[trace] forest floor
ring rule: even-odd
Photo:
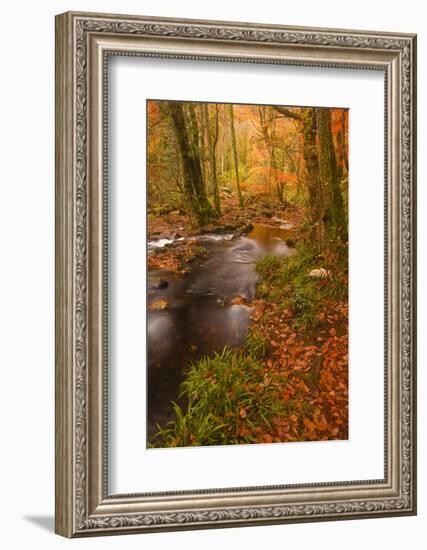
[[[244,208],[239,208],[237,196],[222,197],[221,208],[221,215],[216,219],[203,227],[202,233],[214,233],[231,231],[243,228],[249,223],[265,223],[274,225],[278,223],[277,219],[286,216],[292,215],[292,221],[296,226],[301,223],[304,215],[302,209],[295,206],[278,206],[276,201],[273,206],[268,199],[263,200],[255,195],[246,199]],[[189,223],[188,215],[178,210],[174,210],[161,215],[153,213],[149,214],[148,233],[148,239],[161,238],[171,238],[195,236],[200,234],[200,228]]]
[[[252,224],[262,224],[273,227],[280,227],[285,220],[297,229],[301,224],[304,218],[303,209],[295,207],[278,207],[276,203],[273,208],[269,202],[260,200],[259,197],[254,196],[249,205],[240,208],[236,197],[222,197],[222,207],[220,216],[200,229],[197,225],[190,225],[188,215],[177,210],[162,214],[149,214],[148,223],[148,240],[170,239],[175,241],[172,246],[167,246],[157,249],[148,257],[148,269],[163,269],[174,272],[188,272],[191,268],[191,262],[198,257],[204,255],[206,251],[198,244],[197,240],[190,238],[202,234],[219,234],[230,233],[236,235],[248,233],[252,228]]]
[[[257,264],[259,279],[255,300],[249,306],[253,308],[251,325],[244,350],[238,351],[226,350],[221,354],[190,366],[183,388],[188,395],[198,394],[200,398],[191,400],[187,411],[179,411],[173,425],[162,429],[154,445],[177,446],[343,439],[348,439],[348,295],[347,251],[341,255],[334,249],[326,249],[320,254],[314,254],[297,245],[297,254],[289,258],[263,257]],[[304,219],[302,210],[296,207],[273,208],[260,200],[240,210],[234,197],[223,201],[223,213],[219,219],[202,230],[207,233],[247,232],[253,223],[280,226],[285,220],[294,226],[295,242],[299,241]],[[206,252],[195,240],[187,239],[170,247],[165,247],[149,257],[149,268],[181,272],[191,269],[191,261]],[[188,218],[177,212],[149,217],[149,239],[192,237],[201,231],[188,225]],[[233,303],[240,303],[237,295]]]
[[[286,301],[257,298],[254,303],[255,311],[252,317],[254,324],[251,329],[266,342],[264,361],[264,383],[274,387],[278,398],[290,414],[272,416],[269,423],[256,427],[253,434],[261,442],[276,442],[310,440],[348,439],[348,300],[322,300],[316,313],[317,321],[310,327],[301,330],[295,322],[294,313]]]

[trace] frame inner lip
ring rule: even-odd
[[[384,251],[385,270],[384,277],[384,313],[386,321],[384,325],[384,344],[385,348],[384,359],[384,402],[386,409],[384,425],[384,478],[380,479],[350,480],[342,482],[321,482],[260,486],[221,488],[208,488],[204,489],[125,493],[109,493],[108,487],[108,365],[106,351],[104,365],[104,392],[105,406],[104,419],[106,435],[104,445],[104,498],[107,502],[120,499],[138,500],[159,497],[186,497],[191,495],[215,498],[221,495],[225,497],[231,493],[236,493],[243,497],[252,492],[270,492],[286,494],[290,491],[301,489],[306,489],[321,493],[329,488],[346,490],[346,487],[369,486],[379,486],[385,489],[390,487],[387,449],[388,441],[387,390],[387,367],[388,355],[387,344],[388,272],[388,240],[387,229],[388,197],[385,192],[384,211],[384,236],[386,240]],[[238,63],[273,64],[287,65],[304,67],[373,70],[384,72],[384,140],[387,145],[388,128],[386,123],[387,119],[388,91],[387,82],[387,66],[371,64],[365,65],[358,65],[346,62],[328,63],[323,63],[319,61],[294,61],[286,59],[282,62],[278,59],[241,58],[233,55],[224,58],[219,56],[194,56],[187,54],[173,54],[169,52],[156,54],[142,51],[110,49],[102,43],[98,45],[102,49],[103,101],[103,142],[104,146],[103,159],[104,172],[103,176],[104,212],[108,209],[108,63],[111,56],[125,56],[147,58],[159,58]],[[105,346],[108,350],[108,269],[104,267],[104,278]],[[104,252],[107,263],[108,237],[108,218],[104,213]],[[386,192],[388,185],[388,173],[387,169],[388,155],[388,150],[385,144],[384,153],[384,161],[385,165],[384,178]]]

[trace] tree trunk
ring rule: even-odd
[[[235,170],[236,178],[236,183],[239,201],[240,208],[244,207],[243,206],[243,198],[240,186],[240,183],[238,167],[238,158],[236,140],[234,125],[233,105],[229,103],[228,107],[229,111],[230,123],[230,128],[232,144],[233,153]]]
[[[303,127],[303,137],[304,141],[303,152],[307,175],[308,202],[309,206],[309,220],[312,227],[312,240],[320,242],[322,235],[322,228],[324,208],[324,199],[322,186],[322,182],[320,177],[317,147],[317,137],[316,110],[313,108],[308,108],[304,110],[302,117]]]
[[[342,144],[343,162],[345,170],[345,173],[348,174],[348,164],[347,145],[346,134],[345,115],[345,111],[343,110],[341,114],[342,137]]]
[[[215,209],[218,215],[221,213],[220,198],[218,186],[216,166],[216,148],[218,137],[218,107],[216,104],[215,107],[214,131],[212,136],[209,112],[209,105],[205,103],[203,106],[204,123],[206,131],[208,145],[210,165],[210,172],[212,184],[214,201]]]
[[[331,129],[331,119],[330,110],[325,108],[317,108],[316,114],[319,142],[319,148],[320,170],[323,187],[325,191],[325,221],[328,228],[332,230],[333,237],[338,236],[342,241],[347,241],[347,230],[342,196],[338,177],[337,164]]]
[[[341,129],[337,131],[336,140],[336,144],[337,176],[339,181],[343,178],[344,172],[344,163],[343,146],[343,134],[341,130]]]
[[[209,129],[205,122],[205,106],[208,104],[202,103],[199,107],[197,111],[199,123],[200,130],[199,135],[199,144],[201,161],[203,177],[208,195],[209,197],[209,191],[208,186],[210,166],[209,147],[209,139],[208,135]]]
[[[194,118],[191,122],[192,126],[191,128],[193,141],[191,142],[187,128],[182,104],[177,102],[171,102],[167,104],[168,114],[170,114],[182,159],[184,182],[183,188],[191,209],[196,218],[199,225],[201,226],[212,218],[213,210],[207,198],[202,175],[200,156],[198,149],[195,145],[195,135]]]
[[[324,199],[322,185],[322,181],[320,177],[318,153],[317,148],[317,134],[316,109],[312,108],[303,108],[298,113],[287,107],[273,106],[275,110],[286,118],[294,119],[302,124],[303,145],[302,149],[306,171],[308,198],[309,222],[311,226],[311,236],[313,243],[319,243],[322,237],[322,230],[324,210]]]
[[[348,174],[348,165],[347,150],[346,152],[347,145],[345,137],[345,111],[343,108],[339,116],[339,128],[336,137],[336,147],[337,167],[337,171],[339,182]]]
[[[268,189],[270,193],[272,177],[274,180],[274,185],[277,196],[280,203],[284,204],[284,183],[279,181],[277,171],[277,166],[276,129],[276,120],[277,118],[276,111],[284,113],[279,108],[261,107],[261,105],[258,109],[260,121],[261,131],[269,157]],[[286,108],[285,113],[291,113]]]

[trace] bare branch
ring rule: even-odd
[[[286,118],[290,118],[296,120],[301,121],[303,120],[300,114],[297,113],[288,108],[279,106],[273,106],[274,109],[278,112],[285,116]]]

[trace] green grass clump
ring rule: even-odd
[[[250,443],[258,441],[253,431],[259,427],[269,430],[271,417],[287,413],[284,405],[277,395],[277,384],[265,379],[263,364],[248,353],[234,351],[226,347],[222,352],[211,357],[206,357],[191,365],[181,386],[181,395],[186,397],[188,405],[184,411],[179,405],[174,404],[175,418],[157,433],[151,441],[151,446],[156,447],[197,446]],[[250,345],[257,354],[266,353],[258,335],[252,339]],[[247,429],[242,430],[243,423]]]
[[[265,255],[258,259],[256,266],[256,271],[262,278],[266,279],[270,279],[276,275],[278,271],[282,264],[281,259],[276,256],[272,255]]]
[[[267,255],[259,259],[256,266],[257,272],[261,277],[257,288],[257,297],[279,304],[285,309],[291,310],[293,327],[304,330],[314,328],[320,324],[319,315],[322,311],[325,301],[330,300],[340,301],[347,298],[348,286],[344,268],[336,264],[330,265],[328,258],[317,253],[303,243],[297,245],[297,253],[293,256],[282,258]],[[332,276],[324,279],[309,276],[310,270],[320,268],[331,269]]]
[[[246,338],[245,343],[245,349],[250,356],[256,360],[260,360],[264,359],[266,354],[267,348],[267,343],[264,336],[258,331],[257,331],[255,327],[251,327]]]

